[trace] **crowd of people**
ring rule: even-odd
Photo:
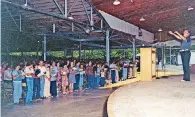
[[[22,95],[24,89],[24,84],[26,84],[26,90],[27,88],[25,99],[26,104],[34,102],[35,101],[39,101],[43,99],[57,97],[60,93],[65,95],[71,93],[75,91],[82,91],[85,89],[92,89],[100,87],[104,87],[107,84],[125,80],[127,79],[130,71],[130,62],[122,60],[117,62],[113,61],[109,66],[107,63],[99,61],[91,62],[93,61],[86,62],[82,62],[74,60],[69,60],[49,61],[45,61],[39,60],[41,61],[34,61],[31,63],[20,63],[14,66],[6,64],[7,63],[2,63],[1,68],[1,82],[13,82],[13,95],[14,103],[18,104],[21,98],[23,98]],[[86,85],[83,84],[86,83]]]

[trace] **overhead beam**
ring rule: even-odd
[[[84,1],[82,0],[82,4],[85,12],[88,20],[89,22],[89,24],[91,24],[90,20],[89,15],[87,12],[86,8],[84,4]]]
[[[13,21],[18,29],[20,30],[20,28],[13,17],[10,11],[6,5],[5,7]]]
[[[67,8],[68,10],[68,5],[67,0],[64,0],[64,15],[66,19],[68,16],[68,11]]]
[[[75,26],[76,25],[85,31],[84,27],[83,26],[84,24],[85,26],[85,24],[74,21],[69,19],[62,15],[51,13],[40,10],[35,9],[28,6],[20,5],[19,4],[10,2],[6,0],[2,0],[2,2],[8,4],[22,9],[25,10],[38,13],[50,16],[60,19],[62,19],[70,22],[74,22]]]
[[[61,14],[65,15],[61,7],[57,1],[55,0],[53,0],[53,1],[61,13]]]

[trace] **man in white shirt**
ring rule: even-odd
[[[44,96],[44,91],[45,79],[46,69],[42,60],[39,62],[38,70],[39,69],[40,70],[40,74],[37,75],[39,76],[41,81],[40,92],[40,97],[43,98]]]
[[[26,77],[26,81],[28,90],[27,89],[26,103],[31,103],[32,102],[33,94],[33,82],[34,72],[35,74],[33,67],[33,65],[29,63],[28,62],[27,66],[24,71]]]

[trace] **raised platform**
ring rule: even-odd
[[[108,100],[107,105],[108,116],[111,117],[194,117],[195,113],[194,109],[195,107],[195,75],[191,75],[192,82],[181,82],[182,76],[173,76],[168,78],[170,79],[163,79],[155,80],[152,82],[138,82],[127,85],[118,89],[110,95]]]

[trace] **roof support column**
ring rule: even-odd
[[[81,62],[81,43],[80,41],[79,48],[79,59]]]
[[[20,19],[19,30],[21,33],[22,29],[22,22],[21,15],[20,13]]]
[[[84,50],[84,59],[86,59],[86,50]]]
[[[109,37],[109,30],[106,30],[106,61],[109,65],[110,63],[110,45],[109,40],[110,42]]]
[[[67,7],[68,9],[67,4],[67,0],[64,0],[64,14],[66,19],[68,16],[67,12],[68,13]]]
[[[135,38],[133,38],[133,43],[132,41],[133,47],[133,74],[132,74],[134,79],[135,77],[136,79],[136,51]]]
[[[42,44],[43,42],[43,60],[46,61],[47,52],[46,47],[46,35],[44,33],[44,38]]]
[[[171,61],[172,54],[171,50],[171,46],[170,49],[170,66],[172,64]]]
[[[67,53],[67,49],[64,49],[64,58],[66,58]]]
[[[91,6],[90,17],[91,18],[90,21],[91,19],[90,24],[92,26],[94,25],[93,16],[93,8]],[[92,28],[92,30],[94,30],[93,27]]]
[[[124,47],[123,51],[123,55],[125,59],[126,57],[126,49]]]

